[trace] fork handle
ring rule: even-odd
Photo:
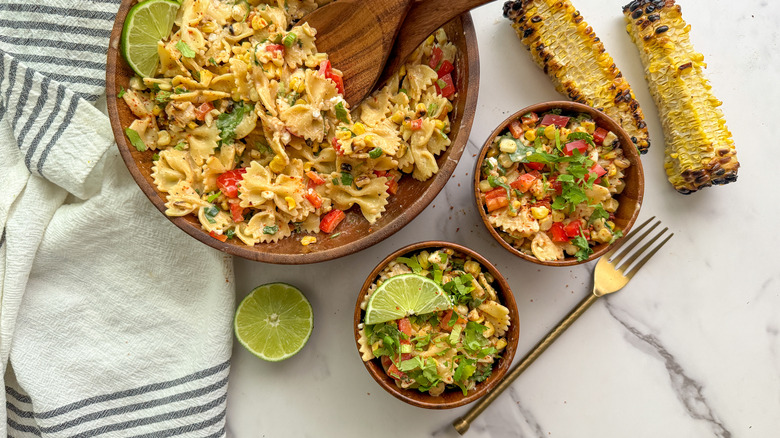
[[[495,388],[481,399],[470,409],[468,413],[454,422],[453,425],[457,432],[462,435],[468,430],[472,421],[478,416],[524,371],[565,331],[595,302],[600,298],[592,292],[587,296],[565,317],[528,353],[520,361],[504,378]]]

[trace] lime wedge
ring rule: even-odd
[[[304,347],[312,332],[313,320],[312,307],[300,290],[288,284],[282,283],[270,283],[255,288],[239,305],[235,315],[234,326],[236,337],[242,345],[259,358],[269,361],[281,361],[294,355]]]
[[[180,4],[171,0],[145,0],[132,7],[129,11],[125,21],[121,37],[121,54],[134,71],[141,77],[154,77],[159,61],[157,43],[170,35]]]
[[[413,314],[424,314],[436,311],[450,309],[452,305],[448,294],[434,281],[426,277],[415,274],[402,274],[390,278],[382,283],[372,294],[367,304],[365,318],[365,324],[375,324],[398,319]]]

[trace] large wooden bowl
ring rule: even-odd
[[[398,399],[412,405],[429,409],[447,409],[465,405],[480,398],[492,390],[503,378],[511,366],[517,347],[519,336],[518,314],[516,302],[506,279],[489,261],[475,251],[455,243],[440,241],[425,241],[403,247],[389,255],[374,268],[365,281],[358,296],[354,314],[354,333],[356,344],[359,351],[360,330],[364,312],[361,308],[361,304],[365,298],[369,288],[376,280],[380,273],[390,262],[399,257],[427,249],[433,250],[443,248],[449,248],[459,253],[467,255],[482,265],[495,279],[496,291],[501,303],[509,309],[510,325],[506,335],[507,345],[494,366],[491,374],[485,381],[478,383],[474,389],[464,396],[461,390],[447,390],[439,396],[432,396],[426,392],[422,393],[416,389],[403,389],[398,387],[393,379],[386,374],[378,358],[364,363],[365,367],[374,380],[385,390]]]
[[[375,224],[368,224],[356,206],[346,212],[346,219],[339,225],[337,237],[321,236],[315,244],[301,246],[300,239],[307,234],[296,233],[278,242],[248,246],[236,238],[221,242],[202,230],[197,218],[192,215],[184,217],[168,217],[174,224],[196,239],[221,251],[250,260],[283,264],[303,264],[330,260],[359,251],[377,243],[398,231],[415,217],[431,202],[444,186],[453,172],[468,140],[476,107],[479,79],[479,65],[477,43],[473,23],[470,14],[465,14],[448,23],[445,28],[452,41],[459,49],[455,77],[458,93],[451,116],[451,146],[436,159],[440,168],[435,176],[422,183],[407,175],[400,181],[398,191],[390,200],[381,218]],[[134,116],[124,102],[116,96],[121,87],[127,88],[133,73],[120,55],[119,42],[123,24],[128,11],[136,0],[123,0],[116,17],[107,54],[107,105],[113,131],[121,155],[133,178],[152,203],[164,214],[165,193],[158,192],[151,176],[153,151],[138,152],[127,140],[123,131],[134,120]]]
[[[502,122],[487,138],[475,164],[473,184],[474,197],[478,211],[485,226],[498,243],[510,252],[522,259],[546,266],[569,266],[588,262],[599,258],[610,249],[610,245],[603,243],[593,247],[593,252],[587,260],[579,261],[574,257],[568,256],[562,260],[550,261],[542,261],[533,256],[522,252],[512,246],[502,238],[488,220],[486,209],[480,197],[479,184],[483,162],[490,146],[498,135],[505,131],[510,123],[526,113],[533,112],[539,114],[557,108],[567,112],[582,113],[589,114],[598,125],[611,131],[617,135],[625,156],[631,164],[626,173],[624,180],[626,185],[622,193],[614,197],[619,203],[618,209],[615,213],[615,224],[625,235],[629,232],[639,214],[644,192],[644,176],[640,155],[627,132],[616,122],[604,113],[584,104],[567,101],[552,101],[532,105],[521,110],[512,115]]]

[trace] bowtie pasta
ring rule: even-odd
[[[382,282],[394,276],[413,272],[428,277],[441,285],[453,301],[453,309],[420,315],[412,315],[395,321],[361,326],[359,333],[359,350],[364,361],[379,359],[386,373],[401,388],[413,388],[437,397],[448,389],[459,389],[466,395],[491,375],[496,360],[507,345],[506,336],[511,323],[509,309],[500,303],[491,274],[482,270],[482,265],[468,256],[445,248],[432,251],[422,251],[397,258],[380,272],[361,305],[364,310],[371,295]]]
[[[247,245],[277,241],[296,233],[332,233],[345,216],[344,211],[356,206],[370,224],[381,217],[403,174],[424,182],[438,171],[436,157],[449,146],[451,99],[456,95],[452,77],[457,49],[441,29],[426,40],[384,86],[351,111],[343,97],[344,85],[339,71],[331,66],[327,54],[316,51],[316,30],[296,20],[317,7],[315,1],[286,1],[283,8],[255,1],[183,0],[171,37],[158,43],[160,63],[156,77],[133,78],[122,97],[137,118],[125,132],[138,150],[155,150],[152,177],[158,189],[166,195],[167,216],[196,215],[205,231],[222,241],[235,237]],[[303,245],[316,241],[311,235],[301,238]]]

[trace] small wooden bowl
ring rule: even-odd
[[[615,213],[615,224],[625,235],[629,232],[639,214],[644,192],[644,176],[640,156],[629,135],[619,124],[602,112],[583,104],[567,101],[552,101],[532,105],[515,113],[502,122],[489,136],[485,142],[475,164],[473,187],[475,202],[483,223],[498,243],[513,254],[525,260],[545,266],[570,266],[588,262],[599,258],[609,250],[610,245],[603,243],[593,247],[593,252],[588,259],[579,262],[575,257],[567,256],[563,260],[551,261],[542,261],[531,255],[523,253],[506,242],[489,222],[485,208],[480,198],[479,184],[481,177],[482,165],[488,150],[496,137],[505,130],[512,121],[529,112],[541,113],[558,108],[566,112],[583,113],[589,114],[598,125],[613,132],[618,136],[624,155],[632,165],[627,170],[624,179],[626,185],[621,194],[615,196],[619,203],[618,209]]]
[[[197,218],[192,215],[184,217],[166,217],[189,235],[218,250],[250,260],[282,264],[303,264],[325,261],[351,254],[376,244],[399,230],[418,215],[436,196],[448,181],[456,166],[468,140],[475,112],[479,80],[479,59],[474,26],[470,14],[464,14],[445,25],[445,30],[459,50],[455,77],[458,93],[451,116],[451,146],[437,158],[439,172],[424,183],[407,176],[400,181],[397,193],[392,196],[381,218],[372,225],[364,219],[357,205],[346,212],[346,219],[339,225],[337,237],[321,236],[315,244],[301,245],[300,240],[307,233],[297,233],[276,243],[260,243],[249,247],[236,238],[221,242],[202,230]],[[122,87],[127,88],[133,73],[120,55],[119,42],[124,21],[129,9],[136,0],[122,0],[112,31],[107,57],[107,107],[115,139],[122,157],[133,178],[150,201],[164,214],[165,194],[158,191],[151,177],[153,151],[138,152],[126,139],[124,131],[135,119],[129,108],[115,96]]]
[[[358,296],[354,316],[354,333],[356,344],[359,351],[359,328],[363,318],[363,312],[361,305],[371,285],[390,262],[400,256],[427,249],[449,248],[459,253],[470,256],[474,260],[479,262],[496,280],[496,291],[503,305],[509,309],[511,325],[506,335],[507,345],[494,366],[490,377],[476,385],[475,389],[464,396],[460,390],[448,390],[436,397],[413,389],[403,389],[396,386],[394,380],[385,373],[379,359],[363,362],[368,372],[381,387],[398,399],[412,405],[429,409],[450,409],[473,402],[489,392],[501,381],[511,366],[517,347],[519,337],[518,310],[513,294],[505,278],[489,261],[475,251],[458,244],[442,241],[425,241],[406,246],[390,254],[375,267],[365,281]]]

